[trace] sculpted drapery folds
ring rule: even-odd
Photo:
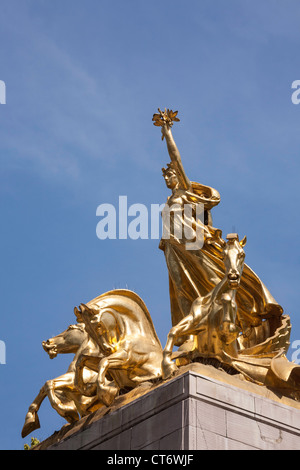
[[[204,205],[204,221],[197,220],[195,223],[202,225],[204,243],[200,249],[192,249],[186,250],[186,240],[175,238],[171,232],[169,240],[164,238],[160,244],[160,248],[164,251],[169,275],[172,324],[176,324],[189,312],[192,302],[199,296],[204,296],[218,284],[224,276],[225,270],[222,258],[222,252],[225,242],[222,237],[222,231],[213,227],[211,211],[220,201],[220,195],[215,189],[189,180],[184,171],[179,151],[173,138],[169,119],[161,120],[162,135],[166,141],[171,162],[162,172],[167,185],[173,192],[165,204],[170,205],[175,203],[183,208],[185,204],[196,205],[200,203]],[[256,274],[245,264],[240,286],[237,295],[237,301],[239,308],[238,320],[242,331],[248,339],[254,333],[253,328],[261,325],[263,319],[269,319],[271,330],[279,326],[283,309],[276,301]],[[201,171],[201,163],[198,167]]]

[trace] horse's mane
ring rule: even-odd
[[[126,297],[137,303],[144,313],[147,320],[150,326],[155,339],[159,344],[161,344],[156,332],[153,322],[147,307],[141,297],[133,291],[126,289],[113,289],[115,290],[108,291],[104,293],[90,301],[86,304],[90,309],[94,308],[98,304],[100,300],[110,296],[121,296]]]

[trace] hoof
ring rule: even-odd
[[[98,397],[103,404],[108,407],[112,405],[113,402],[119,391],[117,387],[112,384],[110,385],[99,385],[98,390]]]
[[[174,362],[169,362],[167,363],[163,363],[162,366],[162,378],[165,380],[171,377],[178,369],[178,368]]]
[[[36,412],[33,412],[29,411],[26,416],[25,419],[25,423],[23,427],[21,435],[23,439],[25,437],[35,430],[39,428],[40,428],[40,424],[38,416]]]

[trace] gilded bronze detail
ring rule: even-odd
[[[66,374],[55,379],[47,381],[29,408],[22,432],[22,438],[41,426],[37,414],[42,402],[47,396],[53,408],[71,424],[103,406],[110,406],[117,395],[133,389],[144,382],[156,382],[161,376],[162,348],[146,305],[136,293],[129,290],[116,289],[105,293],[87,303],[74,308],[74,312],[77,323],[70,326],[62,333],[42,343],[44,349],[52,360],[57,354],[70,353],[75,354]]]
[[[74,309],[75,318],[73,324],[60,334],[43,342],[42,346],[52,360],[59,354],[75,354],[65,374],[45,383],[28,410],[22,432],[23,438],[40,426],[38,412],[42,402],[47,396],[54,410],[71,424],[92,413],[112,406],[121,397],[133,397],[137,388],[142,387],[143,392],[177,374],[179,368],[194,367],[201,362],[211,364],[247,381],[265,387],[294,400],[300,401],[300,366],[287,360],[286,355],[289,346],[290,318],[276,301],[259,277],[245,262],[246,236],[241,241],[236,233],[229,234],[223,239],[221,230],[213,226],[211,210],[220,203],[220,194],[216,189],[190,180],[185,172],[179,152],[171,131],[174,122],[179,122],[178,111],[158,109],[152,120],[154,125],[161,128],[162,139],[166,141],[170,161],[162,170],[164,180],[171,193],[166,202],[164,210],[168,212],[170,218],[169,237],[162,237],[159,247],[164,253],[169,281],[170,308],[172,327],[162,348],[150,315],[142,299],[134,292],[124,289],[118,289],[107,292]],[[203,244],[190,246],[184,230],[181,237],[175,232],[175,215],[183,227],[190,225],[196,238],[199,232],[203,238]],[[191,207],[189,218],[184,217],[185,206]],[[199,217],[197,209],[201,204],[203,217]],[[170,210],[176,204],[176,213]],[[176,344],[178,351],[172,351]]]
[[[85,395],[96,393],[101,403],[107,406],[111,405],[114,399],[120,390],[129,390],[134,388],[142,382],[155,380],[161,377],[162,348],[147,308],[141,298],[134,292],[127,290],[114,290],[101,295],[86,305],[81,304],[79,308],[75,308],[75,314],[83,320],[90,337],[94,343],[92,347],[88,346],[77,359],[75,382],[81,392]],[[97,379],[91,391],[87,390],[82,376],[82,372],[86,364],[97,372]],[[95,355],[95,344],[98,349],[99,353]]]
[[[228,254],[233,242],[237,246],[238,234],[229,234],[227,243],[222,237],[222,231],[213,226],[211,211],[220,201],[220,194],[213,188],[190,181],[185,173],[180,154],[173,137],[171,129],[175,116],[177,121],[177,114],[167,109],[163,113],[159,108],[159,114],[153,115],[154,124],[161,127],[161,132],[165,140],[171,162],[162,171],[167,186],[172,192],[166,203],[171,206],[174,202],[181,207],[183,212],[185,204],[204,204],[205,214],[204,221],[194,220],[194,225],[198,224],[202,226],[204,237],[204,244],[200,249],[186,250],[186,240],[171,235],[168,239],[161,239],[160,248],[164,251],[169,277],[169,289],[172,325],[163,354],[163,377],[169,377],[176,368],[169,355],[174,343],[180,347],[173,357],[179,365],[203,359],[217,360],[225,368],[229,367],[239,373],[246,379],[260,385],[265,385],[298,400],[300,399],[300,366],[288,361],[285,355],[289,347],[290,325],[290,317],[283,314],[283,308],[278,304],[262,281],[245,262],[241,271],[236,265],[238,282],[236,287],[230,286],[228,277],[230,270],[228,263],[233,261]],[[236,327],[231,326],[232,331],[239,332],[234,341],[229,344],[222,340],[222,332],[224,324],[215,313],[218,309],[212,299],[221,286],[222,290],[227,285],[229,290],[223,298],[216,298],[220,305],[219,314],[224,318],[229,311]]]
[[[227,362],[228,356],[237,357],[238,353],[237,344],[237,338],[241,331],[238,325],[237,316],[236,292],[239,286],[243,268],[245,255],[243,248],[246,242],[245,238],[240,242],[237,234],[229,234],[227,237],[228,241],[224,248],[223,252],[225,269],[225,276],[207,295],[198,297],[193,301],[190,311],[179,323],[172,327],[168,335],[167,342],[163,354],[162,372],[164,378],[169,378],[176,369],[175,363],[171,361],[173,347],[177,338],[182,336],[193,335],[194,339],[193,350],[199,351],[203,356],[215,358],[222,362]]]
[[[96,395],[88,396],[82,394],[75,384],[75,376],[77,360],[86,344],[90,342],[84,323],[76,323],[71,325],[62,333],[41,343],[51,360],[59,354],[69,354],[73,353],[74,357],[66,373],[54,379],[46,381],[37,396],[29,407],[25,420],[22,432],[22,437],[25,437],[40,426],[38,415],[38,411],[44,399],[48,397],[50,404],[59,415],[66,419],[67,422],[72,424],[77,421],[82,417],[94,411],[103,405],[99,401]],[[92,384],[95,382],[97,373],[85,366],[83,373],[85,382]]]

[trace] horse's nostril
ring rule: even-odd
[[[238,274],[236,273],[229,273],[228,276],[229,279],[232,280],[237,280],[238,278]]]
[[[51,345],[51,341],[49,339],[47,340],[42,342],[42,344],[43,348],[48,349],[49,349]]]

